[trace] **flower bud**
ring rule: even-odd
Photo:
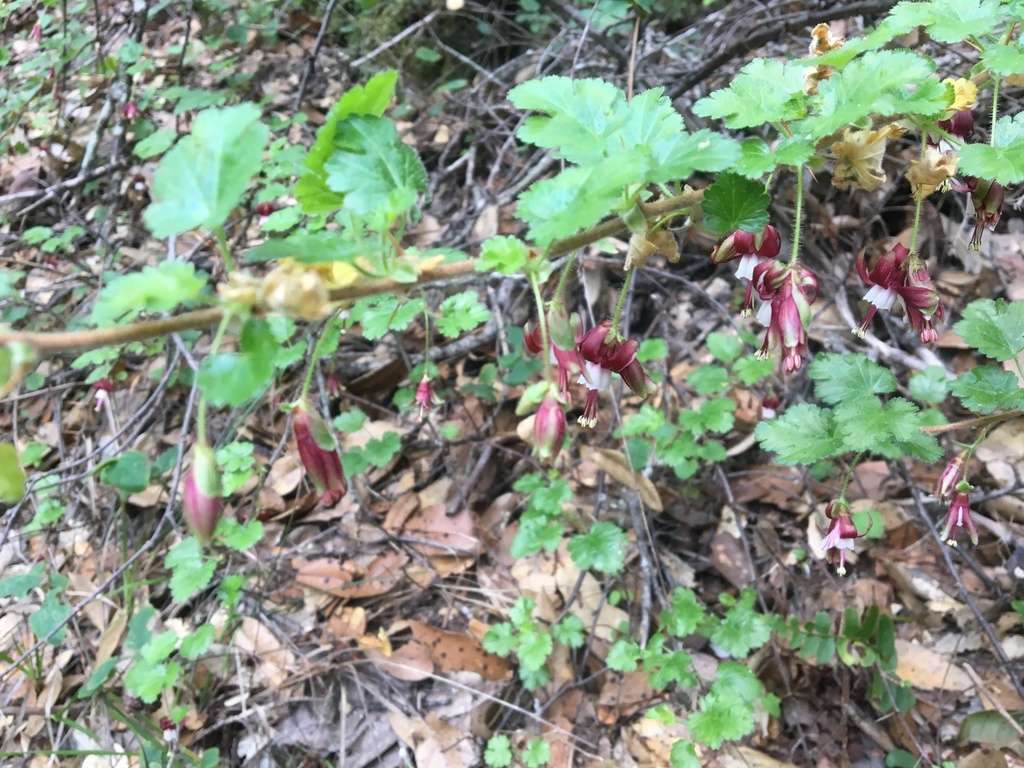
[[[959,483],[963,480],[966,457],[965,453],[961,453],[948,463],[938,481],[935,494],[939,499],[943,499],[953,493]]]
[[[561,404],[553,394],[548,394],[542,402],[534,420],[534,437],[538,456],[545,461],[552,459],[560,452],[564,442],[566,430],[566,416]]]
[[[321,495],[322,503],[326,506],[331,506],[339,501],[347,492],[347,485],[340,459],[338,446],[323,420],[316,412],[312,411],[303,400],[295,405],[293,413],[293,428],[301,462],[308,476]]]
[[[222,486],[220,474],[214,450],[204,442],[196,445],[193,451],[192,465],[187,472],[184,481],[183,514],[191,531],[202,544],[207,544],[212,538],[220,515]]]
[[[430,410],[440,404],[440,400],[437,396],[430,378],[427,373],[424,373],[418,386],[413,403],[418,406],[418,416],[422,421]]]

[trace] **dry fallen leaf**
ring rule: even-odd
[[[409,625],[414,636],[427,650],[434,663],[441,672],[466,671],[474,672],[491,681],[500,681],[506,679],[511,671],[509,663],[500,656],[486,652],[478,640],[470,635],[448,632],[418,621],[410,620]]]
[[[939,690],[961,692],[971,689],[974,685],[967,673],[946,656],[925,646],[900,639],[896,639],[895,643],[898,659],[896,674],[899,678],[910,683],[913,687],[925,690]]]
[[[580,458],[592,460],[614,480],[624,486],[639,493],[641,502],[649,509],[655,512],[662,512],[664,507],[655,485],[646,477],[636,472],[630,467],[628,459],[622,452],[608,449],[592,449],[588,446],[580,446]]]

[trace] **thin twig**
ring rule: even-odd
[[[293,113],[298,113],[307,87],[308,81],[312,74],[332,16],[337,0],[329,0],[315,41],[304,68],[298,89],[294,99],[292,109]]]

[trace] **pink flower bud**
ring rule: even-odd
[[[293,428],[301,463],[310,479],[321,495],[322,503],[326,506],[331,506],[339,501],[347,492],[347,485],[340,459],[339,449],[335,440],[321,417],[311,409],[303,400],[295,405],[293,413]]]
[[[534,420],[534,438],[538,456],[545,461],[553,459],[560,451],[564,442],[566,431],[566,416],[561,404],[553,394],[548,394],[542,402]]]
[[[36,23],[33,27],[30,34],[30,38],[37,44],[41,42],[42,36],[42,29],[40,24]]]
[[[205,544],[211,540],[219,518],[221,509],[221,478],[214,451],[207,443],[198,443],[193,451],[192,464],[186,474],[184,482],[183,514],[189,527],[200,543]]]
[[[124,117],[128,120],[133,120],[139,116],[140,112],[137,106],[134,102],[128,102],[124,108]]]
[[[951,495],[964,477],[964,470],[966,461],[966,457],[965,453],[961,453],[948,463],[938,481],[936,489],[935,496],[941,499]]]
[[[849,505],[845,500],[841,499],[829,503],[825,509],[825,515],[830,521],[829,527],[821,547],[829,564],[838,564],[836,571],[840,576],[845,575],[846,571],[845,563],[847,550],[853,552],[855,540],[866,535],[867,531],[863,534],[859,534],[849,514]]]

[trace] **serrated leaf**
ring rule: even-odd
[[[520,272],[526,264],[529,257],[529,252],[526,245],[517,238],[509,236],[496,236],[487,240],[482,244],[480,256],[475,267],[476,271],[481,272],[496,271],[504,275],[514,275]]]
[[[958,169],[961,173],[981,178],[992,179],[1005,186],[1018,183],[1024,179],[1024,113],[1019,113],[1013,116],[1004,116],[995,123],[995,145],[976,143],[965,144],[957,151],[960,158]]]
[[[258,520],[250,520],[246,525],[242,525],[232,518],[228,517],[222,517],[217,524],[215,536],[221,538],[226,546],[237,551],[244,551],[251,548],[262,538],[264,531],[264,525]]]
[[[842,435],[838,434],[835,419],[832,411],[807,404],[799,404],[788,409],[786,413],[772,420],[759,422],[755,430],[755,435],[762,447],[776,453],[776,460],[783,464],[809,464],[844,451]]]
[[[542,112],[547,116],[528,116],[516,134],[520,140],[543,148],[556,150],[555,155],[578,164],[591,163],[606,157],[609,138],[624,127],[628,118],[625,95],[621,89],[603,80],[592,78],[571,79],[560,75],[525,82],[512,89],[507,96],[518,109]]]
[[[916,371],[910,375],[908,382],[908,390],[914,398],[928,403],[935,404],[941,403],[945,398],[949,390],[951,383],[944,368],[936,364],[921,371]]]
[[[688,588],[678,587],[673,592],[668,607],[662,611],[661,621],[666,631],[678,638],[683,638],[695,632],[703,622],[706,616],[706,611],[693,590]]]
[[[674,743],[671,749],[669,760],[671,768],[701,768],[701,763],[696,754],[694,745],[691,741],[679,740]]]
[[[91,321],[100,327],[126,322],[134,318],[141,312],[157,313],[171,310],[186,302],[198,299],[206,285],[206,278],[197,274],[192,264],[180,261],[167,261],[154,266],[144,267],[141,271],[118,276],[105,285],[92,309]]]
[[[700,710],[690,715],[686,723],[693,738],[713,749],[719,749],[723,742],[740,739],[752,731],[754,726],[752,706],[738,698],[725,694],[709,695],[700,700]]]
[[[722,622],[712,630],[709,640],[735,658],[744,658],[753,650],[760,647],[771,638],[771,626],[768,618],[753,609],[755,593],[749,589],[743,591],[740,602],[728,610]]]
[[[916,405],[902,398],[895,398],[884,405],[877,397],[868,397],[839,405],[834,411],[838,430],[843,438],[844,449],[848,451],[865,451],[879,454],[888,458],[898,458],[901,452],[896,443],[908,439],[919,429],[920,411]]]
[[[545,631],[530,629],[520,633],[517,651],[517,655],[522,665],[529,670],[537,670],[544,666],[553,649],[553,641],[551,635]]]
[[[869,51],[849,63],[844,69],[820,83],[818,96],[812,98],[815,113],[795,126],[793,130],[815,137],[823,137],[870,114],[881,116],[917,114],[934,118],[945,110],[949,102],[946,86],[931,76],[935,66],[930,60],[908,51],[888,51]]]
[[[144,220],[157,239],[197,228],[210,229],[223,225],[229,214],[241,201],[252,178],[263,166],[263,151],[269,135],[267,127],[260,122],[261,110],[253,104],[240,104],[235,106],[201,112],[193,122],[191,134],[181,140],[165,154],[155,173],[152,192],[155,201],[144,211]]]
[[[814,144],[812,140],[797,136],[783,138],[776,146],[774,151],[760,138],[749,138],[742,142],[740,156],[734,166],[733,170],[743,176],[753,179],[757,179],[773,171],[778,165],[799,166],[807,162],[814,153]]]
[[[333,142],[334,150],[324,165],[327,186],[331,191],[344,195],[343,208],[361,217],[373,217],[386,224],[408,211],[416,202],[420,193],[427,190],[427,177],[425,168],[414,150],[402,142],[393,123],[385,118],[373,116],[353,116],[338,125]]]
[[[574,614],[569,614],[556,624],[552,625],[552,633],[556,641],[571,648],[580,648],[585,643],[586,637],[586,626],[580,618]]]
[[[485,651],[504,657],[508,655],[517,647],[518,639],[511,624],[505,622],[489,627],[481,642]]]
[[[628,538],[623,530],[611,522],[599,521],[594,523],[588,533],[574,536],[568,543],[568,551],[575,564],[584,570],[594,569],[603,573],[616,574],[623,568]]]
[[[440,315],[437,320],[437,326],[441,334],[449,338],[455,338],[463,333],[474,329],[489,319],[491,315],[490,310],[480,302],[478,295],[475,291],[465,291],[446,298],[440,305],[439,310]]]
[[[699,367],[690,372],[686,380],[689,385],[693,387],[697,395],[704,396],[719,394],[725,391],[729,387],[728,372],[721,366],[708,364]]]
[[[634,671],[642,652],[636,642],[626,639],[620,639],[613,644],[609,651],[605,661],[609,668],[616,672],[627,673]]]
[[[156,131],[140,141],[133,147],[133,154],[137,157],[144,160],[164,153],[173,145],[179,134],[173,129],[162,129]]]
[[[1024,72],[1024,53],[1018,45],[1011,45],[1000,43],[994,43],[986,46],[980,57],[981,62],[986,70],[999,75],[1006,76]]]
[[[894,22],[907,29],[917,26],[924,26],[931,37],[939,42],[955,43],[986,30],[991,30],[1005,19],[998,0],[958,0],[952,3],[945,0],[933,0],[929,2],[901,2],[890,13]]]
[[[288,258],[303,264],[312,264],[336,262],[355,263],[361,258],[379,252],[379,246],[375,246],[370,240],[354,241],[347,239],[344,233],[336,231],[323,231],[314,233],[298,232],[286,238],[270,239],[246,251],[245,260],[255,262]]]
[[[624,187],[636,181],[637,174],[630,164],[630,158],[614,158],[593,166],[569,168],[555,177],[537,182],[519,196],[515,215],[530,226],[530,237],[538,246],[545,246],[557,239],[566,237],[597,223],[621,201]]]
[[[725,363],[730,363],[742,354],[743,346],[741,340],[735,336],[719,332],[713,332],[707,335],[705,342],[708,350],[715,359]]]
[[[1019,406],[1024,394],[1019,385],[1017,377],[1011,372],[1002,370],[995,365],[984,365],[975,368],[960,375],[951,385],[951,392],[962,400],[964,407],[976,413],[989,414],[998,409],[1011,409]]]
[[[1013,359],[1024,350],[1024,301],[1007,302],[985,299],[972,302],[964,311],[963,319],[954,325],[954,330],[963,338],[965,342],[983,354],[1000,362],[1004,362]]]
[[[388,332],[405,330],[415,317],[425,311],[425,302],[421,299],[416,299],[400,304],[398,297],[393,295],[382,295],[374,298],[359,300],[353,308],[350,315],[351,320],[362,324],[363,335],[370,340],[381,338]]]
[[[207,651],[215,637],[216,633],[216,628],[210,624],[202,624],[190,635],[182,639],[179,652],[182,657],[191,660],[196,659]]]
[[[274,363],[279,346],[270,326],[265,320],[248,319],[243,327],[239,342],[240,352],[220,353],[206,358],[201,362],[198,377],[199,386],[210,403],[215,406],[237,406],[257,396],[273,381]]]
[[[864,355],[859,353],[842,355],[825,353],[816,357],[809,367],[809,374],[816,381],[815,394],[825,402],[834,405],[842,403],[850,403],[861,398],[879,394],[885,394],[895,391],[898,383],[892,372],[872,362]]]
[[[770,199],[762,184],[732,173],[723,173],[717,177],[716,181],[705,193],[701,206],[705,214],[704,226],[719,234],[724,235],[739,229],[749,232],[761,232],[769,221],[767,206]]]
[[[188,537],[180,542],[168,552],[165,558],[165,566],[171,570],[172,574],[169,582],[172,598],[179,603],[187,600],[210,583],[217,564],[216,560],[204,557],[200,543],[193,537]]]
[[[642,180],[657,183],[668,183],[688,178],[694,171],[715,172],[731,168],[740,158],[740,144],[733,139],[705,129],[692,134],[680,133],[670,138],[659,141],[650,148],[650,167]]]
[[[137,660],[132,665],[125,677],[125,687],[145,703],[149,704],[154,703],[163,691],[173,687],[180,672],[180,667],[179,663],[163,664],[154,664],[141,660]]]
[[[366,458],[374,467],[385,467],[401,449],[402,444],[400,434],[393,432],[386,432],[379,439],[375,438],[368,440],[363,449]]]
[[[725,120],[727,126],[734,129],[757,126],[768,123],[792,120],[804,114],[803,71],[801,67],[771,59],[758,58],[745,65],[733,79],[729,87],[718,90],[694,104],[694,113],[701,116]]]
[[[484,755],[484,762],[491,768],[506,768],[511,764],[512,760],[511,742],[508,736],[501,734],[493,736],[488,740]]]

